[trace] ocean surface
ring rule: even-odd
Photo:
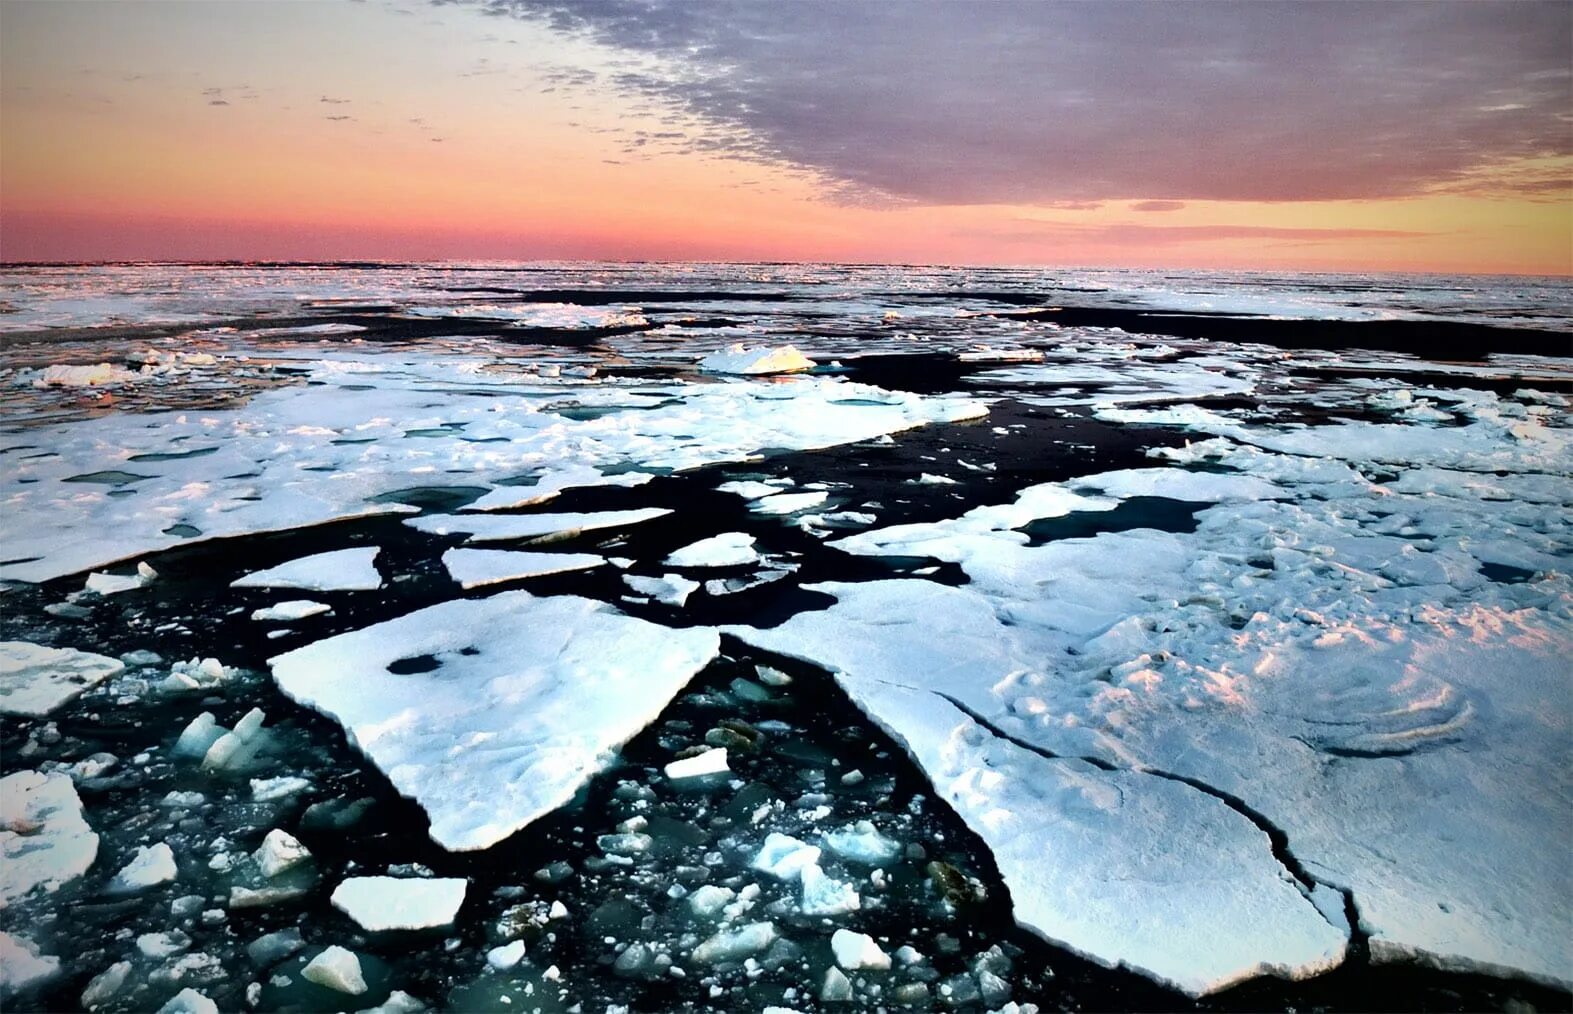
[[[189,1010],[492,1010],[1565,1009],[1573,1002],[1573,666],[1573,286],[1567,279],[766,264],[361,264],[0,266],[0,964],[6,1009]]]

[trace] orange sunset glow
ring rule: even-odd
[[[995,4],[710,5],[447,3],[55,3],[8,0],[1,6],[0,255],[9,261],[106,259],[551,258],[808,260],[1533,273],[1573,273],[1573,107],[1567,4],[1205,4],[1195,7]]]

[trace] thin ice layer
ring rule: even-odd
[[[400,792],[420,804],[430,819],[430,837],[451,851],[487,848],[568,801],[581,785],[610,762],[614,751],[658,715],[668,702],[718,651],[718,635],[709,628],[674,630],[624,615],[597,601],[571,596],[539,598],[517,590],[485,599],[446,602],[361,630],[320,641],[271,660],[274,679],[287,695],[332,717]]]

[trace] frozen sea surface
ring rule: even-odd
[[[0,276],[0,577],[1,670],[0,985],[8,1009],[854,1009],[1568,1007],[1573,976],[1573,754],[1573,448],[1572,289],[1562,280],[809,266],[451,265],[13,267]]]

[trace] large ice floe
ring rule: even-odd
[[[121,672],[126,666],[117,659],[67,648],[51,648],[27,642],[0,642],[0,713],[42,717],[74,699],[88,689]]]
[[[338,720],[351,740],[402,793],[419,803],[430,818],[430,837],[449,850],[486,848],[568,801],[587,780],[610,761],[616,749],[656,717],[678,690],[718,651],[718,636],[710,629],[673,630],[627,616],[600,602],[573,596],[537,598],[523,592],[508,592],[486,599],[447,602],[284,654],[271,661],[274,680],[287,695]],[[422,665],[399,665],[409,660],[429,661]]]
[[[1377,961],[1410,959],[1446,968],[1524,975],[1553,985],[1573,982],[1573,932],[1564,849],[1543,847],[1573,809],[1573,775],[1566,758],[1568,662],[1573,645],[1573,586],[1561,569],[1573,544],[1567,433],[1487,394],[1458,397],[1465,424],[1442,428],[1364,422],[1293,428],[1249,426],[1194,407],[1122,412],[1123,417],[1228,434],[1162,455],[1212,470],[1140,469],[1025,489],[1014,504],[978,508],[952,521],[868,531],[835,543],[850,553],[953,561],[971,581],[961,588],[909,580],[809,586],[838,600],[828,611],[799,614],[775,629],[729,628],[749,643],[824,665],[875,721],[905,745],[944,796],[993,849],[1023,925],[1103,963],[1128,965],[1194,994],[1265,972],[1302,978],[1339,962],[1345,945],[1344,892]],[[1077,512],[1108,511],[1135,494],[1205,504],[1193,534],[1140,529],[1035,545],[1020,527]],[[1409,462],[1384,483],[1365,478],[1362,464]],[[1486,576],[1493,564],[1519,568],[1525,580],[1505,584]]]
[[[756,457],[766,449],[813,449],[863,440],[922,425],[981,417],[987,408],[975,398],[895,393],[834,378],[795,378],[773,383],[739,380],[710,383],[576,382],[567,401],[568,382],[512,371],[481,355],[366,353],[361,358],[308,362],[310,384],[264,390],[241,408],[114,415],[43,426],[0,440],[0,452],[43,445],[49,452],[9,458],[0,485],[10,531],[26,542],[27,554],[5,563],[0,578],[43,581],[198,540],[289,529],[358,517],[419,511],[386,495],[463,476],[471,484],[536,477],[536,487],[501,484],[478,505],[488,509],[520,505],[574,486],[636,484],[635,471],[652,474]]]
[[[86,872],[96,858],[99,840],[82,815],[82,805],[68,774],[21,771],[0,778],[0,898],[0,909],[36,890],[51,892]]]

